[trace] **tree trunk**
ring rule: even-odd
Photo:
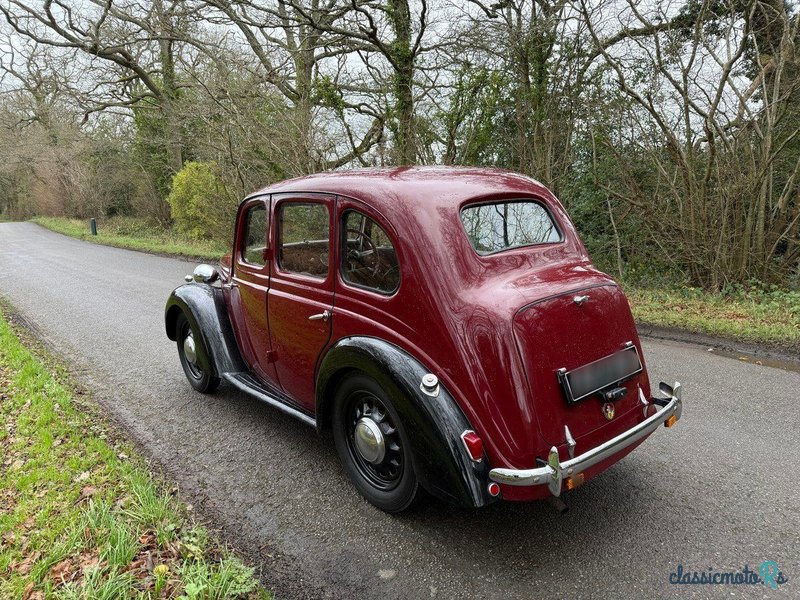
[[[164,142],[169,167],[173,175],[183,168],[183,143],[180,123],[176,108],[179,93],[178,89],[174,57],[172,24],[169,16],[165,13],[162,0],[154,0],[154,8],[158,23],[160,60],[162,76],[162,94],[160,109],[164,120],[166,138]]]
[[[395,149],[398,163],[402,165],[414,164],[417,158],[414,113],[413,82],[414,76],[414,56],[412,48],[412,39],[411,18],[408,0],[390,0],[388,4],[388,15],[394,34],[393,53],[391,60],[394,72],[393,77],[394,82],[396,127],[395,136]]]

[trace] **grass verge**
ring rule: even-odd
[[[625,286],[635,319],[639,323],[703,333],[742,341],[767,344],[795,353],[800,353],[800,293],[771,289],[755,288],[749,289],[741,288],[725,294],[713,294],[691,287],[675,290],[654,290]]]
[[[98,221],[97,236],[90,235],[89,221],[57,217],[35,217],[32,221],[50,230],[90,242],[122,248],[160,254],[174,255],[203,260],[218,260],[221,256],[230,251],[230,248],[217,242],[190,239],[173,230],[161,229],[147,224],[142,219],[118,217]]]
[[[0,309],[0,527],[0,598],[44,599],[161,598],[199,599],[270,598],[259,586],[251,569],[215,542],[204,528],[192,522],[186,507],[152,479],[143,462],[126,443],[112,441],[105,425],[88,404],[84,407],[19,340]]]

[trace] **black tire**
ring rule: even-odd
[[[206,372],[198,365],[187,357],[184,347],[184,343],[190,335],[196,344],[201,344],[198,332],[194,331],[185,314],[181,312],[176,321],[176,333],[178,353],[183,370],[191,386],[197,391],[201,393],[211,393],[215,391],[220,384],[220,379],[212,374]]]
[[[332,425],[335,444],[342,465],[349,478],[365,499],[378,508],[390,513],[400,513],[410,508],[420,495],[421,491],[413,466],[412,451],[402,422],[388,395],[374,379],[362,374],[355,374],[346,378],[338,388],[333,404]],[[357,421],[365,417],[373,420],[380,429],[386,455],[377,463],[367,461],[356,446],[355,435]]]

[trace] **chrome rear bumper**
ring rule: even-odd
[[[648,402],[640,393],[640,398],[646,411],[651,404],[661,406],[659,410],[634,427],[588,451],[561,463],[556,446],[551,448],[548,458],[548,464],[537,468],[520,470],[504,468],[495,468],[490,471],[489,478],[497,483],[515,486],[530,486],[547,485],[554,496],[560,496],[563,478],[575,475],[618,453],[647,436],[673,416],[676,422],[680,417],[682,411],[681,388],[678,382],[672,387],[662,384],[661,389],[669,394],[669,398],[663,400],[653,399]]]

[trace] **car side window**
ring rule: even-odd
[[[315,203],[286,202],[280,205],[278,217],[278,265],[285,271],[322,278],[327,276],[329,268],[329,213],[326,205]]]
[[[372,219],[355,210],[347,210],[343,216],[342,253],[342,276],[345,281],[351,284],[389,295],[399,288],[400,272],[396,252],[390,239],[384,230]]]
[[[246,215],[245,235],[244,244],[242,248],[242,260],[248,264],[260,266],[265,266],[266,262],[264,254],[267,244],[268,218],[266,208],[262,202],[249,208]]]

